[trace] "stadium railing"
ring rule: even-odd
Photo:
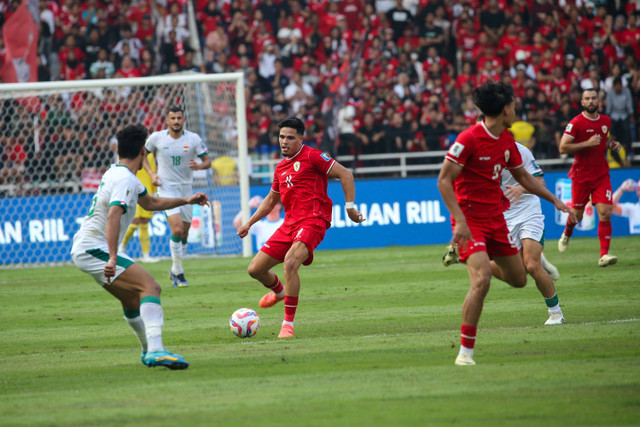
[[[369,154],[356,156],[352,155],[339,156],[335,159],[358,176],[367,177],[378,175],[406,177],[410,174],[416,175],[421,174],[433,174],[440,170],[446,151],[440,151],[401,153]],[[251,164],[253,171],[250,176],[255,179],[272,179],[275,168],[280,159],[252,159]],[[540,166],[554,168],[569,168],[573,161],[572,157],[553,159],[541,159],[537,161]],[[640,152],[640,142],[635,142],[631,145],[635,152]],[[633,163],[640,162],[640,154],[636,154],[632,158]],[[373,162],[384,165],[367,166],[366,164]],[[416,163],[421,161],[424,163]]]

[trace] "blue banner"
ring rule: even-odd
[[[319,249],[341,249],[448,243],[451,237],[450,217],[437,188],[437,178],[423,178],[357,181],[356,204],[367,219],[365,223],[355,225],[345,216],[343,191],[339,182],[329,182],[328,194],[334,202],[333,223]],[[51,262],[69,261],[72,238],[88,209],[92,195],[74,195],[0,199],[0,264]],[[200,230],[194,225],[192,232],[202,234],[189,245],[189,253],[229,254],[241,252],[241,243],[232,225],[233,219],[239,209],[239,201],[232,203],[228,202],[193,214],[200,223]],[[162,213],[155,213],[150,225],[152,240],[152,256],[169,257],[169,228]],[[547,239],[557,239],[563,231],[565,219],[550,203],[542,201]],[[565,172],[545,173],[546,186],[564,201],[570,200],[570,183]],[[582,225],[574,231],[574,236],[597,236],[597,213],[588,205]],[[627,179],[640,180],[640,169],[617,169],[611,171],[611,181],[614,192]],[[630,218],[613,215],[612,220],[613,236],[631,235]],[[623,193],[619,202],[640,208],[637,192]],[[140,256],[138,239],[132,239],[128,249],[130,256]],[[266,196],[270,186],[253,186],[250,195]],[[214,195],[212,199],[230,200],[239,197],[234,194]],[[611,248],[615,252],[615,240]],[[229,192],[238,190],[225,189]]]

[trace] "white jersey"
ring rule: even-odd
[[[75,234],[71,254],[78,253],[93,249],[105,249],[108,254],[108,248],[106,236],[106,227],[107,217],[110,207],[115,205],[123,208],[124,212],[120,220],[120,231],[118,239],[118,244],[122,241],[124,234],[134,218],[139,197],[147,195],[147,190],[134,174],[125,165],[113,165],[103,176],[101,182],[91,204],[88,214],[84,219],[79,231]]]
[[[630,234],[640,234],[640,203],[621,203],[617,205],[621,210],[620,216],[627,217],[629,222],[629,230]]]
[[[539,197],[533,194],[526,193],[521,195],[520,199],[516,202],[511,202],[511,207],[504,212],[504,217],[507,223],[517,223],[526,221],[533,213],[542,213]],[[516,142],[516,144],[522,157],[524,169],[535,177],[543,175],[543,172],[537,164],[533,155],[529,149],[523,145]],[[515,186],[519,184],[513,177],[509,171],[505,168],[502,172],[501,181],[501,187],[504,193],[507,190],[506,185]]]
[[[197,157],[202,157],[208,154],[208,150],[200,136],[184,129],[181,138],[175,139],[169,135],[169,129],[152,133],[147,140],[145,144],[145,149],[150,153],[154,153],[158,165],[157,174],[161,181],[162,185],[179,185],[186,184],[191,185],[193,181],[193,172],[188,165],[189,161]]]

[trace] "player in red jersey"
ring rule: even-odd
[[[247,236],[251,226],[268,214],[278,202],[282,202],[286,212],[284,222],[263,246],[253,259],[248,268],[249,275],[271,290],[259,302],[260,307],[267,308],[284,299],[285,314],[279,338],[293,337],[293,325],[300,288],[300,280],[298,272],[301,265],[310,265],[313,260],[313,251],[323,240],[326,230],[330,227],[333,203],[327,194],[328,177],[340,179],[345,196],[345,206],[347,214],[353,222],[358,223],[364,221],[363,215],[354,207],[355,191],[353,175],[345,168],[326,154],[302,144],[305,128],[304,122],[297,118],[287,118],[279,124],[279,141],[282,155],[286,157],[276,166],[271,190],[248,222],[239,227],[237,234],[242,238]],[[280,263],[284,263],[285,287],[270,269]]]
[[[620,143],[610,138],[611,118],[598,113],[599,101],[597,90],[591,88],[583,90],[581,102],[584,111],[569,122],[566,127],[559,145],[559,153],[564,154],[574,154],[575,160],[569,172],[569,176],[572,180],[572,208],[578,221],[582,220],[585,207],[590,198],[597,211],[599,219],[598,230],[598,236],[600,244],[600,258],[598,264],[602,267],[615,264],[618,258],[609,253],[612,230],[610,221],[612,210],[612,190],[609,173],[609,167],[606,157],[607,148],[617,151],[620,149]],[[561,253],[566,251],[576,223],[568,221],[558,243],[558,248]]]
[[[489,82],[474,89],[472,99],[485,116],[484,120],[468,128],[460,134],[446,155],[438,180],[438,187],[445,203],[451,214],[453,233],[450,248],[457,248],[461,261],[465,262],[470,280],[470,287],[463,305],[460,351],[455,361],[456,365],[475,365],[473,355],[477,326],[485,297],[489,289],[491,276],[491,258],[503,272],[503,280],[513,287],[524,287],[526,283],[526,271],[516,245],[512,240],[502,213],[511,205],[499,186],[502,169],[507,167],[514,178],[529,192],[552,202],[556,208],[569,213],[570,209],[556,197],[540,182],[524,169],[522,159],[513,137],[508,130],[515,120],[513,89],[502,82]]]

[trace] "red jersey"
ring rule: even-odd
[[[599,145],[594,147],[588,147],[574,153],[575,160],[569,172],[569,177],[580,181],[584,181],[596,179],[609,173],[609,166],[606,157],[608,136],[611,128],[611,118],[600,113],[596,119],[589,119],[583,112],[571,120],[566,127],[564,133],[573,138],[572,143],[579,143],[587,140],[594,135],[601,135],[601,141]]]
[[[504,167],[512,169],[522,167],[522,159],[512,134],[507,130],[503,131],[498,137],[490,133],[483,121],[472,126],[461,132],[446,154],[445,159],[461,165],[463,169],[453,183],[457,201],[464,214],[476,217],[490,217],[502,214],[510,205],[509,201],[505,196],[500,187],[501,173]]]
[[[331,223],[333,203],[327,194],[328,174],[335,161],[330,157],[319,150],[303,145],[300,151],[292,157],[286,157],[275,167],[274,178],[271,190],[279,194],[286,213],[283,227],[292,228],[301,221],[308,219],[321,219],[325,221],[327,229]]]

